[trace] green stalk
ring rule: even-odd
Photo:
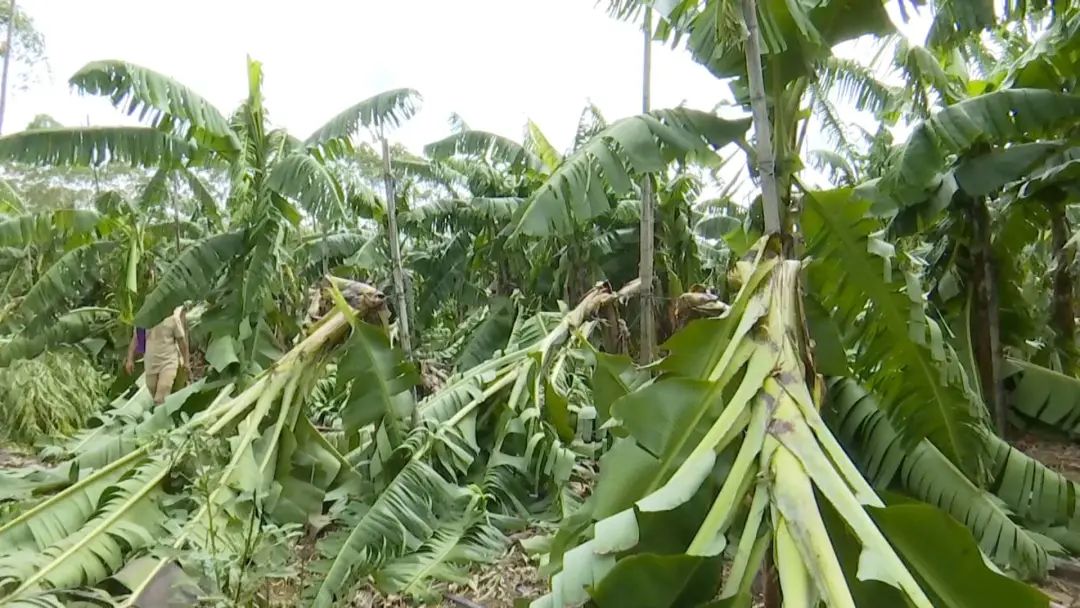
[[[773,454],[771,468],[774,478],[774,503],[781,516],[776,532],[778,543],[784,536],[784,531],[789,532],[802,558],[802,566],[811,573],[819,591],[831,608],[855,608],[846,580],[817,507],[810,479],[796,458],[787,449],[779,448]],[[786,557],[787,561],[777,561],[783,584],[786,569],[801,570],[794,556],[777,551],[779,557]],[[788,588],[784,586],[783,590],[787,599]]]
[[[783,594],[784,608],[814,608],[817,599],[811,585],[810,574],[800,556],[797,544],[792,536],[788,523],[783,516],[778,516],[775,524],[776,532],[774,545],[775,549],[775,563],[779,576],[781,589]]]
[[[4,599],[8,599],[16,597],[30,588],[56,567],[76,552],[80,550],[96,537],[116,523],[130,508],[156,488],[160,482],[171,470],[171,466],[162,465],[160,471],[144,486],[126,500],[99,524],[65,551],[25,581],[16,589]]]
[[[0,539],[13,528],[29,520],[75,492],[82,490],[86,487],[115,472],[122,473],[125,466],[146,455],[151,446],[147,444],[131,452],[123,457],[96,471],[91,475],[30,509],[11,521],[0,527]]]
[[[722,539],[739,505],[739,501],[744,497],[755,476],[757,458],[763,447],[766,435],[766,426],[768,419],[768,405],[762,400],[758,400],[742,445],[713,505],[686,552],[691,555],[716,555],[719,551],[708,551],[709,546],[715,547],[718,539]]]
[[[747,578],[747,573],[758,570],[750,568],[755,547],[758,541],[766,507],[769,502],[769,495],[767,487],[763,482],[758,481],[742,533],[734,555],[729,573],[721,594],[722,598],[732,597],[740,592],[743,580]]]

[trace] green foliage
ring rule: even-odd
[[[419,382],[419,376],[412,364],[404,360],[400,352],[392,349],[386,336],[377,328],[360,323],[355,328],[338,367],[338,390],[350,383],[350,397],[341,413],[346,430],[353,431],[378,421],[395,428],[411,415],[414,405],[411,389]]]
[[[245,236],[241,231],[215,235],[197,243],[185,251],[171,264],[145,300],[135,317],[134,323],[138,327],[153,327],[186,300],[196,300],[211,290],[220,280],[222,271],[230,260],[241,252],[245,244]]]
[[[566,159],[536,191],[517,217],[515,230],[533,236],[571,233],[573,228],[609,211],[613,206],[605,191],[605,183],[618,197],[631,192],[633,187],[631,176],[658,172],[673,160],[693,155],[708,156],[715,149],[741,139],[748,125],[747,121],[727,121],[709,113],[686,109],[656,111],[618,121],[599,132],[588,142]]]
[[[27,292],[20,303],[16,313],[18,319],[25,323],[32,323],[36,327],[42,327],[47,320],[56,318],[60,313],[80,304],[82,299],[103,277],[108,275],[109,261],[108,254],[118,247],[118,243],[111,241],[98,241],[77,247],[67,252],[43,273]]]
[[[179,163],[192,157],[195,149],[186,142],[156,129],[144,127],[82,127],[27,131],[0,137],[0,159],[33,165],[71,166],[98,166],[111,162],[116,162],[145,167],[154,167],[162,164]]]
[[[1080,431],[1080,380],[1028,362],[1010,358],[1005,360],[1002,376],[1013,388],[1010,397],[1013,404],[1013,410],[1028,418],[1033,419],[1072,436]]]
[[[83,427],[89,419],[101,406],[107,386],[107,379],[87,357],[75,351],[48,353],[36,358],[15,361],[0,371],[0,431],[7,440],[23,443],[32,443],[41,438],[70,434]]]
[[[926,192],[934,187],[934,178],[944,167],[949,155],[965,152],[978,143],[999,145],[1029,141],[1075,123],[1080,112],[1080,97],[1040,89],[1010,89],[989,93],[951,105],[916,126],[898,155],[895,167],[884,178],[883,187],[895,195],[901,205],[909,205],[924,199]]]
[[[425,154],[434,159],[441,160],[457,155],[470,156],[511,167],[521,167],[537,170],[541,167],[541,161],[522,145],[511,139],[488,132],[473,130],[465,130],[438,141],[426,145],[424,149]]]
[[[487,360],[503,349],[509,339],[517,313],[516,306],[509,298],[495,298],[488,304],[488,311],[483,321],[475,328],[457,356],[457,368],[459,372],[464,372]]]
[[[319,150],[323,155],[331,157],[340,156],[352,149],[350,140],[357,132],[360,127],[370,128],[382,134],[387,128],[397,127],[416,113],[421,97],[417,91],[403,88],[385,91],[358,103],[343,111],[317,130],[304,141],[305,146]]]
[[[332,536],[320,543],[320,552],[328,560],[329,566],[321,580],[311,587],[311,607],[329,607],[344,598],[354,581],[370,569],[379,560],[419,550],[424,540],[435,534],[438,518],[454,511],[454,505],[465,498],[460,491],[447,483],[438,473],[422,462],[413,460],[404,468],[370,506],[360,506],[351,513],[344,516],[346,524],[342,534]]]
[[[25,248],[31,245],[45,245],[55,240],[76,236],[80,236],[90,232],[96,228],[101,218],[100,214],[91,209],[63,209],[59,210],[19,215],[0,221],[0,246],[5,247]]]
[[[40,328],[29,328],[5,341],[0,342],[0,368],[6,367],[14,361],[22,359],[31,359],[51,349],[64,345],[74,345],[98,334],[115,320],[115,311],[97,308],[81,308],[61,315],[54,321]]]
[[[850,192],[841,190],[808,195],[803,225],[807,235],[808,252],[816,259],[809,272],[811,291],[833,316],[832,323],[845,331],[841,335],[846,347],[859,349],[854,361],[855,371],[895,423],[902,437],[912,446],[925,437],[963,471],[980,479],[982,466],[982,419],[958,374],[962,373],[957,359],[944,342],[941,328],[926,315],[922,293],[916,277],[910,277],[906,286],[892,279],[893,247],[878,239],[875,221],[865,216],[868,206],[852,198]]]
[[[931,443],[924,440],[911,447],[906,446],[874,398],[850,379],[836,379],[830,386],[828,412],[833,417],[828,420],[854,456],[864,474],[879,488],[887,489],[894,485],[909,495],[933,504],[948,513],[957,521],[967,526],[979,543],[981,550],[1003,568],[1014,571],[1023,579],[1042,579],[1049,571],[1048,551],[1058,552],[1062,550],[1055,542],[1012,520],[1015,514],[997,497],[974,484]]]
[[[152,70],[123,61],[112,60],[90,62],[70,78],[71,85],[87,93],[109,97],[114,105],[130,114],[138,113],[143,118],[150,114],[151,125],[162,130],[175,132],[184,139],[196,142],[224,153],[230,153],[239,149],[239,143],[224,117],[208,102],[185,85]]]

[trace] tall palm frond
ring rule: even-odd
[[[149,114],[153,126],[228,155],[236,152],[240,144],[225,118],[214,106],[185,85],[150,69],[119,60],[108,60],[89,63],[71,77],[69,83],[87,93],[108,96],[114,105],[130,114],[138,113],[141,119]]]
[[[383,92],[362,101],[348,108],[317,129],[303,142],[306,147],[317,150],[321,155],[332,158],[339,157],[352,150],[350,140],[357,132],[360,127],[373,129],[381,133],[388,128],[396,127],[413,116],[418,109],[422,97],[416,90],[401,88]]]
[[[574,226],[608,212],[613,206],[605,191],[605,183],[617,195],[624,195],[634,190],[631,174],[657,173],[674,159],[696,155],[714,155],[714,150],[741,138],[748,126],[748,120],[731,121],[722,119],[710,113],[680,108],[669,110],[660,110],[620,120],[607,127],[569,157],[535,192],[517,219],[514,231],[533,236],[572,233]]]
[[[153,128],[143,127],[80,127],[36,130],[17,133],[0,137],[0,159],[34,165],[69,166],[99,166],[108,163],[129,164],[135,166],[152,167],[183,162],[195,158],[195,149],[190,143]]]
[[[457,155],[475,157],[495,163],[502,163],[512,167],[518,166],[538,170],[541,166],[541,160],[524,146],[509,138],[485,131],[467,130],[449,136],[441,140],[427,144],[424,148],[425,155],[438,160],[442,160]]]

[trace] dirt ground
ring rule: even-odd
[[[426,604],[434,608],[514,608],[516,599],[526,604],[546,592],[547,581],[538,576],[536,565],[531,563],[515,539],[505,555],[498,562],[474,572],[468,584],[452,584],[446,589],[443,601],[437,604]],[[418,605],[414,601],[394,596],[386,597],[370,587],[361,589],[353,599],[351,608],[404,608]]]

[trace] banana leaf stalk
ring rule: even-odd
[[[45,589],[94,584],[117,571],[140,547],[152,548],[158,538],[166,536],[160,504],[161,486],[196,435],[208,438],[228,433],[232,456],[219,474],[206,501],[172,541],[173,549],[180,549],[189,542],[204,543],[216,520],[223,526],[247,508],[271,509],[270,502],[284,500],[279,492],[271,498],[279,461],[282,438],[285,432],[303,432],[308,427],[297,425],[306,392],[321,365],[320,353],[335,345],[348,330],[350,322],[344,310],[327,315],[307,336],[241,393],[228,399],[229,384],[208,407],[180,426],[165,431],[165,438],[144,444],[103,467],[0,528],[4,549],[0,556],[0,601],[11,601]],[[130,605],[169,561],[164,558],[148,569],[128,600]],[[361,313],[382,305],[381,293],[366,285],[372,298],[363,299]],[[21,564],[28,551],[35,557],[29,570]],[[288,450],[297,450],[297,439],[290,440]],[[234,500],[239,494],[250,495],[250,501]]]
[[[763,239],[756,248],[754,260],[738,262],[737,272],[742,288],[726,317],[691,326],[668,342],[671,353],[658,367],[666,373],[655,382],[629,394],[612,404],[612,414],[630,434],[641,463],[633,489],[605,487],[603,462],[597,495],[600,502],[619,502],[628,506],[596,520],[593,537],[562,555],[562,570],[552,578],[552,592],[531,604],[536,608],[574,605],[607,594],[621,575],[641,562],[627,561],[642,556],[636,547],[651,542],[649,520],[684,512],[706,495],[710,506],[697,523],[683,554],[703,565],[724,553],[730,535],[736,543],[728,576],[719,590],[722,599],[745,595],[771,538],[786,606],[856,606],[837,552],[827,531],[819,498],[826,500],[862,546],[861,562],[874,565],[860,570],[860,578],[873,578],[898,589],[912,606],[930,608],[930,600],[865,510],[884,505],[841,448],[818,414],[824,384],[811,367],[799,296],[801,262],[782,259],[771,252],[776,241]],[[627,470],[610,474],[626,480]],[[728,466],[719,466],[722,453]]]

